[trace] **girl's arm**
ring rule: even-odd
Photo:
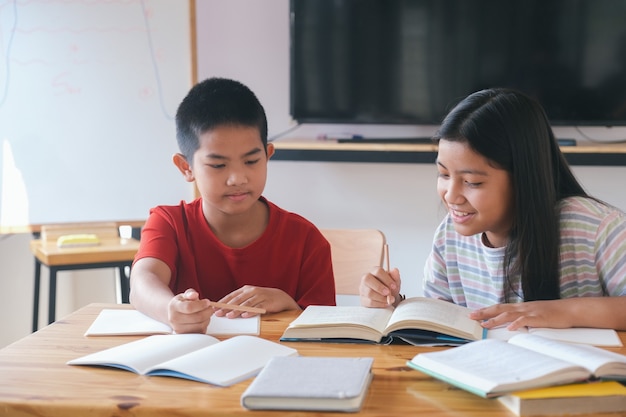
[[[499,304],[477,310],[471,313],[470,318],[482,321],[483,327],[490,328],[508,324],[508,330],[515,330],[522,327],[538,327],[561,328],[579,327],[608,328],[619,330],[626,330],[626,296],[616,296],[612,297],[580,297],[555,300],[537,301],[509,304]]]

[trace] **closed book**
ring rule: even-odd
[[[517,392],[499,397],[499,401],[512,412],[521,417],[527,417],[541,415],[563,415],[590,414],[626,411],[626,387],[617,381],[599,381],[593,382],[558,386]]]
[[[371,370],[374,358],[364,357],[353,358],[337,357],[314,357],[293,356],[289,357],[276,357],[271,359],[242,395],[241,402],[245,408],[253,410],[284,410],[356,412],[360,410],[367,393],[372,377]]]

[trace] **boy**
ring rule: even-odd
[[[269,313],[303,308],[312,304],[335,305],[334,281],[329,244],[314,225],[298,215],[280,209],[262,196],[266,180],[267,164],[274,151],[273,145],[267,142],[267,122],[264,110],[253,92],[239,82],[221,78],[210,78],[194,86],[179,106],[176,116],[177,139],[180,152],[174,155],[173,161],[188,182],[194,182],[201,198],[174,206],[160,206],[153,208],[142,232],[141,243],[132,268],[130,302],[140,311],[171,326],[176,333],[205,332],[212,314],[234,318],[254,315],[236,310],[215,309],[209,305],[209,300],[236,305],[264,308]]]

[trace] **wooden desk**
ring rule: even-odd
[[[67,360],[137,339],[129,336],[87,338],[82,335],[102,308],[131,308],[127,305],[92,304],[0,350],[0,416],[64,416],[153,416],[244,416],[261,417],[273,415],[294,416],[347,416],[342,413],[251,412],[240,406],[240,396],[252,380],[248,380],[227,388],[175,378],[159,377],[145,377],[121,370],[65,365]],[[330,344],[306,343],[283,343],[295,348],[304,356],[374,357],[374,378],[360,414],[368,416],[473,416],[478,417],[513,416],[496,401],[481,398],[431,378],[406,366],[406,361],[419,352],[434,349],[402,345]],[[263,316],[261,327],[262,337],[277,341],[288,323],[296,317],[295,311]],[[626,349],[615,349],[624,353]]]
[[[121,303],[128,303],[129,295],[129,278],[126,273],[126,267],[130,267],[139,246],[139,241],[135,239],[107,238],[102,240],[98,246],[88,247],[58,248],[55,242],[46,243],[39,239],[31,241],[30,248],[35,258],[35,265],[32,332],[36,332],[38,328],[39,298],[42,264],[48,267],[49,271],[48,323],[54,322],[56,314],[56,283],[58,271],[69,270],[105,268],[118,268],[121,292]]]
[[[396,163],[425,163],[434,164],[437,150],[437,146],[433,144],[379,143],[361,143],[357,141],[346,143],[341,143],[331,140],[299,139],[285,139],[273,141],[276,151],[272,159],[277,160],[302,161],[355,162]],[[569,163],[573,165],[606,166],[626,166],[626,144],[621,143],[607,144],[581,143],[575,146],[562,146],[561,149]]]

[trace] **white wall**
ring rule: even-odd
[[[434,229],[443,215],[435,191],[435,168],[427,164],[383,164],[271,161],[266,192],[267,197],[284,208],[300,213],[322,227],[360,227],[377,228],[385,232],[390,244],[391,263],[401,269],[404,291],[410,295],[420,294],[421,273]],[[237,0],[200,0],[197,5],[199,46],[199,79],[211,76],[226,76],[241,80],[255,91],[267,109],[271,136],[293,127],[288,110],[288,0],[257,1]],[[29,235],[0,236],[0,293],[4,296],[0,308],[0,347],[30,333],[32,304],[33,260],[28,247]],[[116,298],[115,273],[112,269],[59,273],[57,312],[58,318],[93,301],[114,302]],[[626,167],[577,167],[573,170],[590,192],[626,210],[626,195],[623,185]],[[291,134],[310,136],[317,131],[383,131],[381,126],[308,126]],[[596,137],[615,138],[626,137],[626,129],[589,129]],[[389,134],[407,133],[419,135],[432,133],[432,127],[412,127],[395,127]],[[556,130],[564,137],[582,138],[576,130],[568,128]],[[46,319],[47,308],[43,301],[40,323]],[[44,267],[42,279],[47,284],[47,272]]]
[[[377,228],[385,233],[390,244],[391,264],[400,268],[403,279],[403,290],[410,295],[420,295],[422,268],[429,250],[434,229],[444,214],[435,192],[435,167],[427,164],[389,164],[271,161],[265,195],[280,206],[303,215],[321,227],[354,227]],[[242,81],[255,91],[266,109],[271,137],[286,132],[296,125],[289,116],[289,37],[288,0],[277,0],[262,2],[251,2],[244,0],[204,0],[198,3],[197,15],[204,24],[198,25],[198,62],[200,79],[212,76],[226,76]],[[574,167],[575,172],[590,192],[626,210],[626,195],[616,192],[626,176],[626,167]],[[431,136],[436,126],[306,125],[289,132],[285,137],[314,137],[319,133],[348,132],[392,137],[396,135]],[[583,133],[607,140],[626,138],[626,128],[584,128]],[[582,140],[582,134],[571,126],[555,129],[560,137]],[[236,22],[223,17],[239,15]]]

